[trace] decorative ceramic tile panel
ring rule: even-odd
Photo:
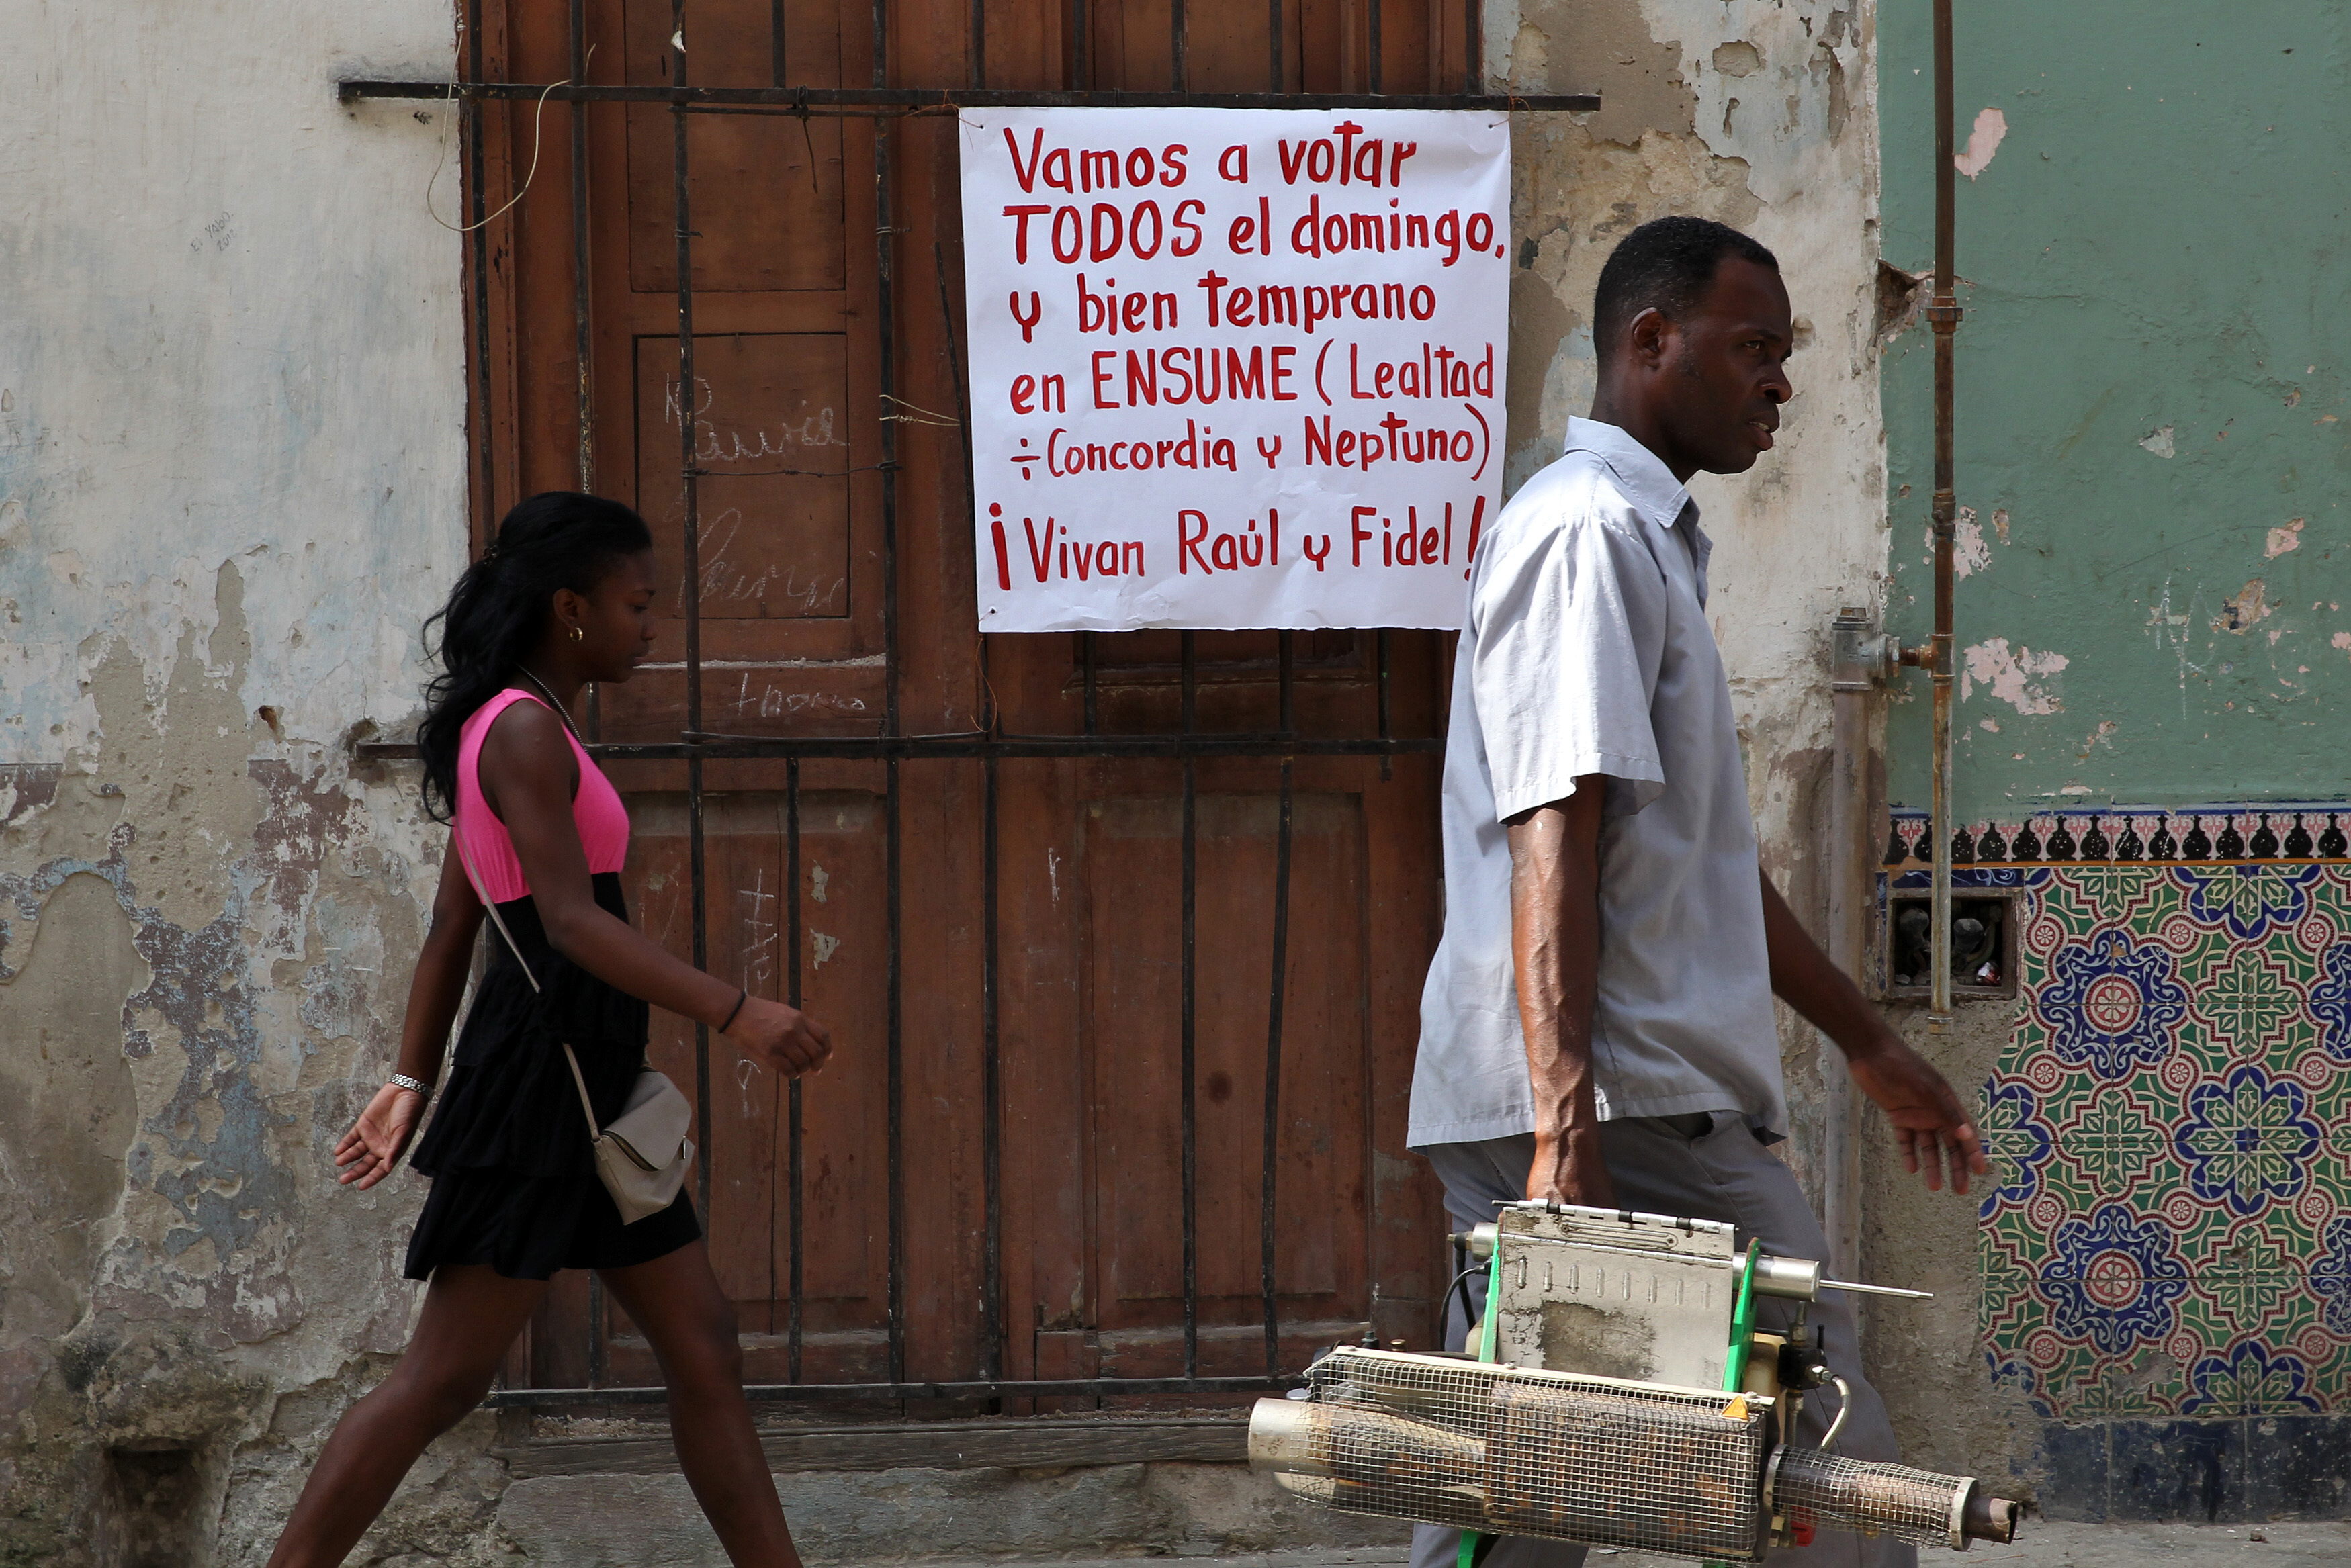
[[[2043,1414],[2069,1421],[2318,1414],[2351,1408],[2351,866],[2277,861],[1979,867],[1954,871],[1959,887],[2018,889],[2020,989],[2015,1033],[1982,1094],[1982,1121],[1997,1183],[1981,1203],[1982,1334],[1993,1381],[2023,1390]]]
[[[2081,862],[2153,863],[2255,860],[2324,861],[2351,858],[2351,836],[2344,829],[2351,809],[2340,801],[2178,807],[2109,805],[2034,813],[2011,821],[1970,821],[1955,825],[1950,848],[1954,866]],[[1932,857],[1925,813],[1902,809],[1892,813],[1883,863],[1891,871],[1925,865]]]

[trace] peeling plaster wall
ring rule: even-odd
[[[0,1563],[197,1562],[258,1470],[283,1464],[369,1363],[403,1340],[413,1293],[394,1276],[413,1193],[399,1182],[361,1197],[334,1187],[331,1143],[385,1068],[434,873],[408,783],[355,776],[345,742],[360,725],[400,725],[417,700],[417,625],[464,556],[465,443],[458,241],[424,216],[422,193],[440,151],[438,112],[339,108],[332,83],[343,75],[444,75],[453,39],[444,0],[110,7],[0,0]]]
[[[1779,256],[1796,315],[1799,345],[1780,446],[1746,476],[1693,482],[1715,544],[1710,610],[1731,677],[1767,864],[1801,911],[1824,911],[1827,894],[1819,845],[1827,827],[1831,709],[1826,661],[1827,626],[1841,605],[1878,605],[1886,554],[1878,393],[1876,172],[1873,5],[1866,0],[1489,0],[1485,12],[1489,69],[1496,83],[1524,91],[1599,90],[1605,105],[1594,115],[1520,117],[1514,129],[1517,154],[1508,479],[1513,486],[1556,457],[1567,418],[1586,411],[1596,379],[1588,310],[1598,273],[1614,242],[1643,221],[1674,213],[1711,217],[1751,232]],[[1822,1128],[1817,1035],[1783,1012],[1782,1039],[1796,1125],[1791,1160],[1805,1172]]]
[[[1958,499],[1980,517],[1973,567],[1958,589],[1958,640],[1977,680],[1958,704],[1956,801],[1962,816],[2007,822],[2059,805],[2177,805],[2341,795],[2338,735],[2351,691],[2351,343],[2337,304],[2351,288],[2338,218],[2347,183],[2338,160],[2351,44],[2341,7],[2308,0],[2247,7],[2203,0],[2166,8],[2160,27],[2118,27],[2104,10],[1986,0],[1963,8],[1954,53],[1960,158],[1957,262],[1968,316],[1957,340]],[[1930,617],[1931,336],[1920,324],[1888,348],[1886,384],[1896,631],[1922,640]],[[1932,261],[1932,102],[1928,7],[1887,10],[1884,55],[1887,262],[1915,272]],[[1899,803],[1928,804],[1924,686],[1891,728],[1891,792]]]

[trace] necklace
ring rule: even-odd
[[[546,697],[575,742],[584,745],[566,708],[547,685],[528,668],[517,665],[517,671]]]

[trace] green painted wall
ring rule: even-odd
[[[2346,794],[2345,725],[2351,713],[2351,29],[2340,0],[2174,0],[2161,7],[2021,0],[1959,0],[1955,83],[1961,146],[1983,109],[2005,116],[2006,136],[1977,177],[1958,182],[1958,265],[1968,317],[1958,339],[1958,495],[1982,536],[1957,594],[1957,632],[1976,675],[1958,710],[1957,804],[1965,817],[2011,819],[2030,805],[2333,798]],[[1932,265],[1932,102],[1928,0],[1887,0],[1878,8],[1886,262],[1915,272]],[[1930,627],[1931,337],[1920,321],[1887,348],[1883,371],[1892,546],[1889,626],[1907,640],[1924,640]],[[1899,805],[1927,804],[1928,687],[1915,673],[1888,728],[1890,795]]]

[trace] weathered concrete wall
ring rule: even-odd
[[[1823,857],[1831,713],[1825,649],[1828,624],[1841,604],[1878,605],[1886,552],[1877,384],[1876,132],[1873,5],[1860,0],[1773,4],[1761,0],[1587,0],[1529,3],[1486,5],[1489,66],[1497,81],[1529,91],[1600,90],[1606,107],[1588,117],[1519,117],[1515,223],[1520,249],[1512,297],[1510,476],[1514,484],[1555,457],[1568,416],[1586,411],[1595,379],[1588,310],[1600,269],[1614,244],[1638,223],[1677,212],[1715,218],[1751,232],[1779,255],[1796,314],[1799,345],[1780,446],[1746,476],[1693,483],[1714,541],[1710,610],[1732,679],[1767,864],[1801,911],[1825,911]],[[1792,1158],[1805,1170],[1822,1127],[1818,1036],[1783,1012],[1782,1044],[1797,1127]]]
[[[226,1497],[312,1417],[287,1397],[335,1387],[403,1338],[413,1297],[394,1278],[409,1196],[337,1190],[330,1146],[388,1059],[430,876],[411,790],[353,777],[341,742],[360,723],[399,724],[415,707],[417,624],[464,555],[463,397],[457,242],[422,214],[441,127],[400,110],[341,110],[331,85],[342,74],[426,74],[449,59],[450,12],[441,1],[110,7],[0,0],[0,1562],[133,1562],[204,1540]]]
[[[2039,1456],[2040,1423],[2027,1401],[2012,1389],[1995,1388],[1988,1376],[1977,1320],[1985,1285],[1977,1239],[1981,1183],[1964,1199],[1926,1190],[1917,1177],[1907,1173],[1880,1118],[1871,1112],[1863,1149],[1864,1254],[1869,1279],[1934,1293],[1932,1303],[1872,1302],[1863,1307],[1864,1338],[1873,1374],[1888,1398],[1906,1461],[1929,1469],[1982,1476],[1996,1492],[2046,1507],[2051,1479]],[[1912,1002],[1895,1009],[1897,1025],[1914,1048],[1933,1059],[1966,1098],[1989,1077],[2014,1032],[2013,1007],[1990,1003],[1961,1007],[1949,1033],[1933,1034],[1923,1008]]]

